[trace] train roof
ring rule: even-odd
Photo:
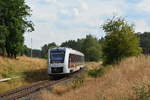
[[[60,47],[56,48],[48,49],[51,51],[59,50],[63,50],[66,51],[66,50],[73,54],[81,55],[84,56],[84,54],[79,51],[75,50],[71,48],[63,47]]]

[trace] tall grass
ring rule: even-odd
[[[84,85],[84,86],[66,93],[60,96],[53,93],[51,93],[47,91],[42,91],[42,92],[38,97],[39,100],[150,100],[150,96],[149,98],[150,93],[149,89],[150,81],[150,56],[142,56],[136,58],[134,57],[123,60],[121,63],[112,67],[111,71],[109,71],[105,74],[100,77],[97,78],[89,81],[90,80],[85,80]],[[143,83],[146,84],[144,87],[140,85],[140,86],[138,85]]]
[[[24,72],[35,70],[45,69],[47,67],[46,62],[46,60],[34,58],[22,57],[17,57],[17,59],[12,59],[0,57],[0,78],[11,77],[13,75],[20,74],[21,72],[21,75],[23,71]]]
[[[17,79],[6,82],[1,82],[0,85],[0,93],[17,87],[25,85],[30,84],[33,82],[46,79],[47,77],[47,70],[46,72],[47,66],[47,61],[43,59],[34,58],[24,57],[17,57],[17,59],[12,59],[8,58],[0,57],[0,79],[10,77],[19,76],[23,77],[21,79]]]

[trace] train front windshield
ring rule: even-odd
[[[49,62],[54,63],[64,63],[65,52],[63,51],[51,51],[50,56],[51,61]]]

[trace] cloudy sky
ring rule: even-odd
[[[124,17],[131,23],[135,24],[135,31],[138,32],[150,31],[150,0],[26,0],[26,3],[30,6],[32,10],[32,14],[31,19],[33,22],[35,26],[35,31],[30,33],[25,33],[25,44],[29,47],[31,47],[31,36],[32,38],[32,47],[38,49],[40,49],[44,44],[52,42],[57,42],[55,43],[60,44],[63,42],[67,40],[81,38],[85,37],[87,34],[91,34],[99,38],[105,35],[101,28],[100,30],[100,25],[103,24],[106,19],[111,18],[115,15]]]

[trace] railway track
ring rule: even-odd
[[[72,77],[67,77],[59,80],[51,81],[47,80],[38,82],[33,84],[32,85],[19,88],[6,92],[8,93],[0,94],[0,100],[16,100],[27,96],[33,93],[37,92],[42,89],[50,87],[56,84],[69,79]]]
[[[0,100],[17,100],[21,98],[26,97],[32,94],[37,92],[42,89],[52,87],[52,86],[61,82],[69,80],[73,78],[74,76],[79,75],[80,75],[81,72],[83,72],[83,69],[75,73],[70,75],[67,77],[57,80],[49,81],[51,80],[46,80],[38,82],[35,83],[28,86],[23,87],[14,89],[14,90],[9,91],[3,94],[0,94]]]

